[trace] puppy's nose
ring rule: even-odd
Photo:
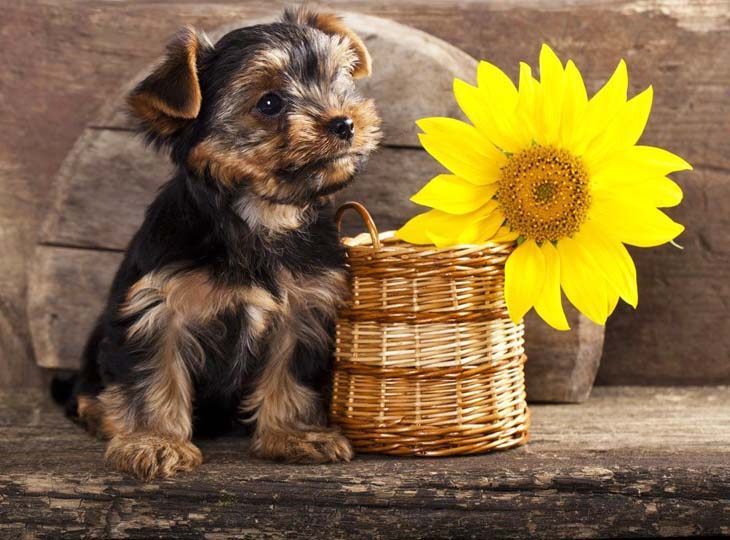
[[[348,117],[336,117],[331,120],[328,125],[328,130],[339,138],[348,141],[353,137],[355,130],[354,121]]]

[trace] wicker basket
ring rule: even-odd
[[[525,400],[523,326],[512,323],[507,314],[503,294],[504,264],[512,248],[507,245],[491,244],[443,249],[412,245],[395,239],[392,232],[379,235],[367,210],[357,203],[345,203],[336,214],[339,225],[346,210],[355,209],[365,221],[370,233],[343,239],[352,276],[352,300],[337,322],[335,370],[330,414],[333,422],[339,424],[357,451],[398,455],[441,456],[478,453],[509,448],[526,443],[529,415]]]

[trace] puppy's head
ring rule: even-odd
[[[370,75],[371,59],[362,41],[336,16],[303,10],[285,12],[281,22],[239,29],[227,34],[213,47],[202,34],[186,28],[169,44],[166,60],[130,94],[128,102],[148,138],[159,146],[170,146],[174,161],[231,189],[244,187],[270,203],[306,204],[319,197],[333,193],[349,182],[379,141],[379,120],[372,101],[363,99],[355,87],[354,79]]]

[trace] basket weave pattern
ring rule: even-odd
[[[371,233],[345,240],[352,279],[352,300],[337,322],[336,351],[331,416],[358,451],[402,455],[441,456],[479,453],[526,443],[529,415],[525,401],[523,327],[509,320],[503,296],[504,265],[512,246],[495,244],[438,249],[431,246],[415,246],[396,240],[390,232],[379,236],[370,217],[362,206],[349,202],[339,210],[355,209],[362,214]]]

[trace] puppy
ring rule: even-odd
[[[371,59],[362,41],[335,16],[302,10],[286,12],[279,22],[234,30],[213,46],[203,34],[184,28],[168,46],[166,58],[130,95],[127,102],[149,143],[169,152],[177,170],[147,210],[144,222],[134,237],[113,282],[108,302],[86,347],[84,362],[66,409],[93,432],[109,439],[105,458],[115,468],[146,480],[193,469],[202,462],[202,454],[191,441],[194,431],[221,431],[240,418],[252,422],[252,454],[269,459],[313,463],[347,461],[354,455],[348,441],[335,429],[326,426],[325,401],[331,358],[334,320],[349,290],[343,252],[333,220],[331,195],[351,182],[379,142],[379,121],[372,102],[361,98],[352,79],[370,75]]]

